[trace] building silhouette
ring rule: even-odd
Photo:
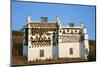
[[[48,17],[41,17],[41,21],[33,21],[31,17],[32,16],[28,16],[27,24],[23,27],[24,34],[23,37],[24,35],[23,46],[23,56],[25,56],[28,62],[29,61],[44,60],[49,59],[66,58],[82,58],[87,59],[87,58],[89,51],[88,35],[87,30],[83,24],[81,24],[80,26],[76,26],[74,23],[69,23],[69,25],[67,26],[63,26],[61,25],[61,21],[59,17],[57,15],[56,20],[57,21],[52,22],[48,21]]]

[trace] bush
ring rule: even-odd
[[[96,61],[96,52],[95,51],[93,52],[89,52],[88,59],[88,61]]]

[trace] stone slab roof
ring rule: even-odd
[[[48,27],[52,28],[52,27],[56,28],[57,26],[57,24],[55,23],[41,22],[35,23],[34,22],[29,24],[31,25],[29,26],[34,27]]]

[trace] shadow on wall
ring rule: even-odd
[[[86,58],[84,57],[85,55],[85,47],[84,43],[81,43],[79,48],[80,50],[80,55],[82,58]]]
[[[58,39],[58,35],[56,39],[55,35],[57,34],[53,33],[53,39],[54,43],[53,41],[52,52],[52,57],[55,59],[59,58],[59,52]]]

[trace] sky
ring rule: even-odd
[[[30,16],[32,16],[32,20],[35,21],[40,21],[40,17],[42,16],[46,16],[48,17],[48,21],[56,21],[56,16],[59,16],[61,21],[61,25],[66,26],[71,22],[76,23],[74,24],[80,26],[81,23],[85,24],[84,25],[88,30],[89,39],[95,40],[95,34],[96,36],[95,30],[96,26],[95,28],[96,22],[96,7],[94,6],[90,6],[86,5],[88,6],[84,5],[86,6],[80,5],[64,4],[59,4],[49,3],[45,3],[29,2],[23,2],[13,1],[12,4],[11,10],[12,14],[11,12],[12,18],[12,30],[19,30],[23,28],[23,24],[24,26],[27,22],[25,21],[27,21],[27,17]]]

